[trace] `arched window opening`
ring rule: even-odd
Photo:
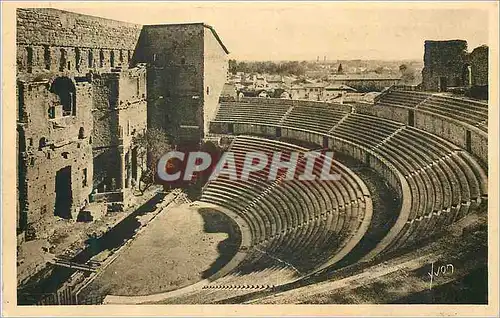
[[[115,65],[115,57],[114,52],[115,51],[111,50],[110,55],[110,63],[111,67],[114,67]]]
[[[85,137],[85,135],[84,128],[82,127],[79,128],[78,139],[84,139]]]
[[[50,92],[55,94],[59,97],[59,101],[62,107],[62,116],[76,115],[76,90],[74,85],[72,81],[67,77],[59,77],[51,84]]]
[[[67,57],[66,50],[64,49],[60,49],[60,64],[59,71],[64,71],[65,68],[67,63]]]
[[[48,110],[48,114],[50,119],[54,119],[55,117],[55,107],[54,105],[50,105]]]
[[[39,145],[38,150],[42,150],[45,146],[46,148],[46,138],[42,137],[39,141]]]

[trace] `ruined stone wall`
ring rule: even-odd
[[[107,73],[94,76],[92,81],[93,93],[93,120],[94,122],[92,135],[93,143],[92,149],[94,164],[94,174],[93,179],[94,187],[100,192],[108,192],[120,187],[120,162],[117,147],[119,143],[119,126],[117,113],[119,90],[119,73]]]
[[[204,28],[202,24],[179,24],[177,25],[162,25],[144,26],[139,43],[139,49],[134,57],[135,61],[148,63],[148,127],[162,128],[168,133],[177,138],[186,134],[183,130],[188,130],[187,134],[195,141],[199,141],[202,133],[203,121],[202,113],[203,99],[203,72]]]
[[[133,68],[126,71],[101,74],[93,79],[94,97],[94,109],[93,113],[94,121],[93,139],[94,174],[94,186],[98,192],[112,192],[121,191],[125,188],[129,188],[131,175],[132,156],[131,152],[134,147],[133,138],[136,134],[145,132],[147,119],[146,92],[146,68]],[[139,172],[136,181],[141,177]]]
[[[122,170],[122,190],[126,193],[125,198],[129,198],[132,188],[137,185],[142,173],[146,167],[146,158],[144,145],[138,145],[134,143],[134,137],[145,132],[147,127],[146,76],[146,67],[129,69],[127,72],[122,72],[119,84],[119,95],[118,122],[121,133],[121,142],[120,146]]]
[[[422,88],[427,91],[443,91],[446,87],[461,86],[465,85],[464,71],[467,61],[467,42],[462,40],[451,40],[449,41],[425,41],[424,63],[424,67],[422,71]]]
[[[127,66],[133,54],[140,34],[141,26],[127,23],[48,8],[40,8],[34,9],[25,8],[17,10],[17,62],[18,72],[24,73],[54,72],[65,71],[83,73],[91,69],[102,69],[119,66]]]
[[[94,109],[93,113],[94,123],[93,137],[94,177],[94,187],[100,192],[120,191],[129,186],[130,180],[126,180],[125,168],[130,165],[132,158],[130,152],[135,145],[133,145],[133,136],[146,130],[147,111],[146,100],[146,68],[140,68],[133,68],[126,71],[101,74],[93,78],[94,100]],[[124,159],[129,152],[129,160]]]
[[[471,68],[472,78],[472,85],[481,86],[488,85],[488,56],[489,52],[488,46],[483,45],[474,49],[470,54],[469,59]]]
[[[54,216],[56,208],[56,196],[61,194],[61,189],[55,188],[58,171],[69,166],[71,183],[69,188],[64,189],[69,193],[69,205],[63,216],[67,218],[76,218],[80,208],[84,206],[92,189],[92,175],[93,171],[90,132],[92,131],[91,103],[92,99],[92,90],[89,82],[74,82],[76,94],[76,109],[73,115],[49,117],[48,108],[52,105],[60,103],[59,96],[48,90],[57,78],[47,81],[26,83],[18,81],[18,101],[20,110],[18,124],[19,144],[19,175],[23,177],[19,181],[20,216],[19,225],[22,228],[29,224],[38,229],[39,234],[47,233],[44,228],[54,221]]]
[[[133,143],[133,136],[144,131],[147,126],[163,128],[171,135],[198,143],[203,135],[204,118],[203,105],[205,98],[204,94],[205,46],[214,49],[213,41],[204,42],[205,28],[203,24],[164,25],[144,27],[137,25],[53,9],[17,9],[17,59],[18,101],[16,105],[18,121],[18,227],[22,232],[28,223],[35,223],[39,220],[54,221],[55,188],[56,173],[65,167],[65,182],[70,181],[71,201],[68,218],[74,218],[93,190],[108,191],[129,189],[140,177],[141,167],[145,168],[144,150]],[[217,51],[208,53],[207,84],[215,91],[207,93],[210,106],[207,115],[214,114],[213,101],[220,92],[219,81],[225,70],[219,59],[220,46]],[[58,89],[52,88],[52,83],[60,78],[64,79]]]
[[[217,110],[218,102],[226,81],[228,70],[228,58],[226,53],[214,35],[211,29],[205,27],[204,32],[204,105],[203,109],[204,125],[204,133],[209,133],[209,122],[214,119]]]
[[[469,130],[472,137],[471,148],[470,152],[480,159],[485,166],[488,162],[488,144],[487,135],[475,127],[462,123],[434,114],[423,111],[409,109],[404,107],[400,107],[380,105],[370,105],[356,104],[356,113],[366,114],[397,121],[408,125],[409,112],[414,110],[414,127],[431,133],[447,140],[466,150],[467,139],[466,135]]]

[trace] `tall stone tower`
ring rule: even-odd
[[[212,27],[202,23],[150,25],[143,27],[134,60],[147,63],[148,128],[162,128],[179,144],[199,144],[208,130],[209,121],[215,116],[219,98],[226,80],[228,69],[228,51]]]
[[[422,71],[422,85],[424,90],[431,91],[446,91],[447,87],[465,86],[467,81],[466,75],[467,61],[467,42],[463,40],[433,41],[425,41],[424,63],[424,67]]]

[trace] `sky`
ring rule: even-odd
[[[210,3],[189,2],[185,3],[141,3],[129,4],[119,3],[95,4],[83,3],[67,5],[50,2],[51,6],[75,12],[140,24],[152,24],[198,22],[204,22],[213,26],[230,52],[230,58],[240,60],[316,60],[317,56],[322,60],[325,55],[329,60],[346,59],[374,59],[393,60],[410,59],[423,60],[424,40],[464,39],[468,41],[470,51],[477,46],[488,43],[488,11],[479,5],[466,8],[455,5],[414,3],[410,4],[394,3],[390,5],[378,3],[369,3],[355,4],[334,2],[312,3],[289,2],[275,3],[230,3],[226,2]]]

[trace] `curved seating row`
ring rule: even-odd
[[[293,106],[289,111],[289,112],[282,121],[283,125],[288,125],[292,123],[298,128],[313,126],[315,131],[323,132],[327,132],[335,125],[342,120],[342,118],[348,114],[347,112],[329,107],[328,104],[323,105],[319,104],[306,106],[302,105]],[[326,112],[327,116],[324,116]]]
[[[332,264],[348,253],[359,241],[367,229],[371,218],[372,208],[370,195],[366,186],[354,173],[340,163],[333,161],[331,172],[341,175],[339,180],[285,180],[283,172],[279,173],[276,180],[268,180],[270,163],[263,170],[250,173],[248,180],[231,180],[228,175],[221,175],[208,183],[203,192],[200,201],[222,206],[235,212],[249,225],[253,245],[247,257],[233,273],[212,283],[213,286],[223,284],[242,286],[255,283],[255,272],[267,271],[262,284],[277,281],[285,283],[316,270],[325,264]],[[265,152],[271,159],[274,152],[279,151],[283,153],[281,160],[286,162],[290,157],[290,151],[306,152],[308,149],[291,144],[254,137],[239,136],[233,142],[229,150],[235,154],[235,162],[241,176],[244,157],[247,152],[256,151]],[[318,179],[321,173],[321,165],[315,164],[313,173]],[[298,165],[296,176],[303,174],[304,165]],[[330,160],[327,156],[319,160]]]
[[[451,98],[437,95],[433,95],[423,103],[416,108],[418,109],[434,113],[466,123],[475,126],[487,133],[488,108],[487,104],[484,104],[473,101]]]
[[[385,252],[409,245],[421,239],[429,236],[476,209],[487,196],[487,177],[485,172],[471,155],[453,144],[439,137],[422,130],[407,126],[397,122],[369,115],[351,113],[345,119],[329,128],[330,133],[322,133],[323,136],[346,140],[371,150],[380,158],[389,162],[397,168],[404,176],[408,183],[411,195],[411,206],[408,219],[403,230],[393,243]],[[317,132],[316,124],[296,118],[289,117],[286,124],[277,125],[267,120],[263,113],[259,121],[267,125],[294,130]],[[327,112],[322,112],[324,117],[332,116]],[[249,122],[245,117],[242,122]],[[233,123],[239,123],[236,119]]]
[[[254,122],[258,122],[262,114],[266,114],[266,120],[270,121],[274,123],[279,123],[282,118],[291,106],[288,104],[271,104],[247,102],[220,102],[216,115],[215,120],[221,121],[228,120],[248,120]]]
[[[375,117],[362,114],[352,113],[341,123],[332,129],[329,135],[341,137],[341,138],[358,143],[369,148],[374,148],[380,145],[387,138],[392,135],[405,125],[395,122],[386,121],[384,125],[380,125],[378,119]],[[291,126],[296,127],[293,123]]]
[[[418,105],[424,101],[431,96],[431,94],[422,92],[406,91],[392,90],[382,94],[378,99],[377,103],[382,105],[404,107],[414,107]]]
[[[218,110],[216,114],[215,121],[239,121],[246,120],[250,122],[260,122],[261,114],[265,114],[266,122],[270,122],[280,124],[296,123],[299,118],[301,123],[314,125],[316,131],[322,132],[326,132],[348,114],[349,107],[332,107],[332,104],[324,103],[294,103],[290,100],[283,100],[281,103],[274,100],[265,100],[265,102],[253,101],[251,99],[237,102],[233,101],[228,101],[220,102]],[[329,116],[324,116],[325,111]]]

